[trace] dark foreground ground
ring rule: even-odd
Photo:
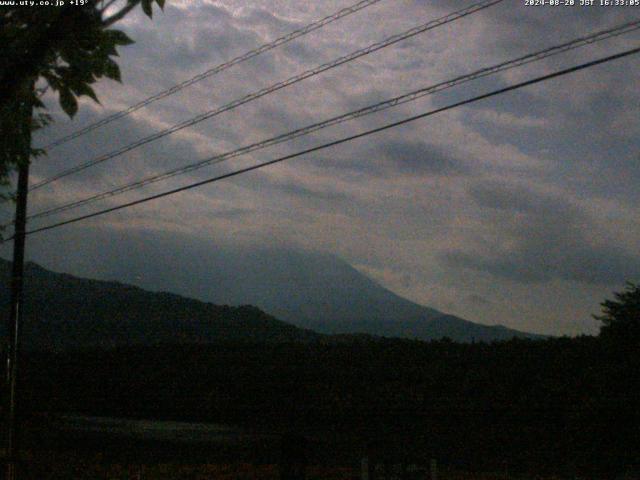
[[[107,454],[95,453],[89,455],[69,451],[63,452],[58,450],[46,452],[26,452],[20,470],[20,480],[76,479],[81,480],[209,480],[259,480],[281,480],[281,467],[276,463],[246,463],[242,462],[220,463],[208,463],[190,462],[182,460],[151,462],[117,462]],[[442,480],[557,480],[561,477],[552,476],[511,474],[507,471],[501,472],[466,472],[447,466],[439,466],[437,479]],[[361,469],[359,465],[308,465],[304,478],[308,480],[361,480]],[[387,473],[381,473],[371,479],[426,480],[431,478],[428,468],[418,467],[418,471],[401,476],[396,476],[396,464],[383,467],[378,466],[378,473],[385,467]],[[635,480],[639,477],[627,476],[622,478]],[[6,478],[0,473],[0,478]]]
[[[137,478],[109,472],[107,466],[147,465],[150,472],[159,465],[256,465],[262,468],[279,463],[279,436],[290,431],[309,439],[308,465],[357,470],[360,460],[365,453],[379,461],[427,464],[432,457],[442,466],[464,472],[509,472],[509,478],[545,478],[615,480],[640,471],[640,343],[636,337],[612,338],[583,337],[574,339],[518,340],[493,344],[458,344],[445,340],[430,343],[384,339],[339,343],[168,345],[56,353],[31,352],[22,359],[23,382],[20,394],[23,416],[31,429],[25,447],[33,453],[25,468],[33,470],[22,478],[85,478],[78,473],[100,467],[108,471],[88,478]],[[155,419],[236,426],[242,442],[194,443],[178,437],[172,442],[148,443],[138,429],[129,437],[50,435],[44,425],[68,411],[96,417]],[[193,473],[178,478],[217,478]],[[267,473],[255,474],[253,478],[268,478]],[[76,473],[56,471],[75,468]],[[484,478],[479,473],[467,478]]]
[[[57,431],[50,425],[46,428],[30,426],[23,439],[19,480],[130,480],[192,480],[221,479],[236,480],[253,479],[280,480],[286,453],[283,453],[282,434],[270,434],[263,432],[244,432],[240,435],[232,434],[226,440],[192,442],[183,440],[163,441],[128,438],[111,434],[90,434],[67,431]],[[362,447],[360,439],[343,435],[322,435],[306,434],[305,441],[306,480],[362,480],[362,455],[369,455],[372,473],[370,480],[426,480],[431,478],[430,467],[431,459],[426,455],[403,456],[396,454],[401,448],[396,448],[393,456],[379,450]],[[507,463],[498,471],[474,471],[466,466],[437,463],[437,478],[441,480],[548,480],[597,478],[580,476],[564,477],[546,474],[517,473],[512,471]],[[629,474],[616,475],[617,479],[636,480],[640,477]],[[0,479],[5,479],[3,468]]]

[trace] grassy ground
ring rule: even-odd
[[[68,455],[62,456],[57,455],[47,458],[27,458],[22,462],[20,480],[27,480],[163,480],[279,480],[278,466],[273,464],[260,465],[242,464],[198,464],[194,465],[176,464],[159,464],[145,465],[113,463],[105,463],[99,455],[93,458],[79,458]],[[355,469],[344,467],[328,467],[312,466],[307,469],[307,480],[349,480],[357,478]]]
[[[26,453],[22,462],[20,480],[176,480],[279,480],[278,466],[274,464],[255,465],[247,463],[214,463],[193,464],[171,463],[137,464],[113,463],[100,453],[91,456],[57,452],[39,453],[40,454]],[[307,480],[359,480],[359,468],[339,466],[309,466],[307,470]],[[475,474],[444,469],[440,469],[438,480],[554,480],[554,477],[522,477],[508,475],[504,473],[494,474],[487,473]],[[430,477],[424,473],[413,478],[422,480]]]

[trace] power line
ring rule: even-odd
[[[102,215],[115,211],[127,208],[222,180],[301,156],[393,128],[446,111],[485,99],[578,71],[611,61],[639,53],[640,47],[636,48],[561,70],[526,81],[515,84],[442,107],[373,129],[298,152],[277,158],[272,160],[197,182],[181,187],[133,201],[49,225],[25,232],[27,235],[34,234]]]
[[[127,108],[63,137],[57,139],[41,148],[48,149],[53,148],[130,114],[154,102],[169,96],[204,79],[211,77],[229,68],[312,32],[344,17],[380,2],[382,0],[363,0],[294,31],[273,41],[216,66],[191,78],[158,93]]]
[[[394,35],[376,43],[294,76],[253,93],[244,96],[216,109],[201,114],[193,118],[141,139],[133,143],[84,163],[63,171],[49,178],[34,184],[30,190],[34,190],[52,182],[123,154],[141,146],[230,110],[274,92],[376,51],[442,25],[452,22],[498,3],[504,0],[486,0],[440,18],[412,28],[402,33]]]
[[[380,42],[373,44],[287,79],[235,100],[221,107],[204,113],[134,142],[119,149],[65,170],[53,176],[36,183],[31,187],[32,191],[60,179],[116,157],[149,143],[223,113],[234,109],[242,105],[284,88],[354,60],[440,26],[450,23],[499,3],[504,0],[486,0],[457,11],[440,18],[412,28],[402,33],[393,35]]]
[[[544,59],[574,49],[637,30],[640,26],[640,19],[638,19],[561,44],[554,46],[485,68],[480,69],[468,74],[464,75],[417,90],[344,114],[273,137],[218,155],[128,184],[69,203],[33,214],[28,219],[41,218],[82,206],[179,175],[221,162],[309,134],[316,131],[402,104],[414,101],[425,96],[433,94],[470,81],[481,78]]]

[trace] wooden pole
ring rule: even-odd
[[[18,424],[18,359],[20,348],[20,327],[22,322],[24,258],[25,244],[25,223],[29,167],[27,163],[19,167],[18,192],[16,210],[16,216],[11,285],[11,309],[9,319],[6,374],[7,374],[6,382],[8,394],[7,419],[8,428],[7,447],[8,466],[7,473],[7,480],[16,480],[16,467],[19,435]]]
[[[30,153],[31,149],[31,128],[32,106],[29,100],[18,103],[16,141],[19,145],[17,157],[18,169],[18,179],[16,197],[16,204],[11,285],[11,301],[7,329],[8,333],[6,357],[6,389],[8,394],[6,411],[7,419],[7,461],[6,480],[17,480],[17,470],[19,446],[19,413],[18,408],[19,380],[20,327],[22,322],[23,306],[23,285],[26,219]],[[29,88],[33,89],[33,82],[29,82]],[[24,98],[30,98],[27,93]]]
[[[437,463],[436,459],[431,459],[430,462],[430,474],[431,480],[438,480],[438,472]]]
[[[361,462],[361,480],[370,480],[369,467],[369,458],[365,456],[366,457],[362,457]]]

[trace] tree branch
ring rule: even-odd
[[[119,12],[104,20],[103,23],[106,28],[123,18],[132,10],[137,6],[140,0],[130,0],[127,6],[123,7]]]

